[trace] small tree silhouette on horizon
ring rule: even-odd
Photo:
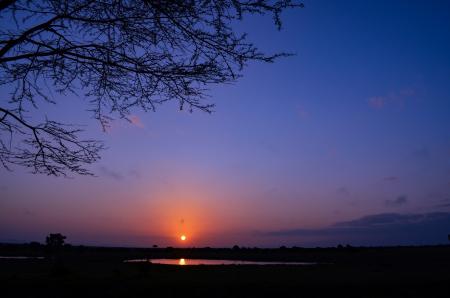
[[[52,249],[57,249],[62,248],[65,242],[66,236],[63,235],[59,233],[50,233],[46,238],[46,246]]]
[[[56,276],[61,276],[69,273],[69,271],[65,264],[64,259],[61,253],[61,250],[65,244],[66,237],[60,233],[50,233],[46,238],[46,245],[49,253],[51,257],[50,259],[52,262],[51,271],[51,275]]]

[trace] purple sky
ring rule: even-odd
[[[213,114],[180,112],[173,103],[164,104],[154,113],[133,112],[132,123],[117,120],[106,134],[87,111],[89,107],[85,98],[71,95],[57,98],[58,106],[43,105],[29,114],[34,119],[42,119],[46,115],[69,122],[87,125],[86,136],[103,140],[109,148],[92,168],[98,177],[74,177],[70,179],[33,175],[17,167],[12,173],[0,168],[0,242],[43,241],[49,232],[59,232],[68,236],[68,241],[75,244],[126,245],[182,245],[177,239],[183,233],[188,236],[187,246],[275,246],[286,245],[309,246],[345,243],[357,245],[431,244],[446,243],[450,226],[450,1],[305,1],[305,8],[284,13],[283,31],[277,32],[270,18],[246,18],[239,26],[262,50],[295,52],[296,56],[281,59],[274,64],[251,63],[237,84],[211,87],[210,100],[217,105]],[[8,95],[8,90],[2,89],[2,102]]]

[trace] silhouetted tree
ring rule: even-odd
[[[167,0],[44,0],[40,1],[18,0],[0,1],[0,16],[3,20],[0,32],[0,86],[11,91],[11,96],[1,98],[0,113],[0,164],[8,170],[12,164],[27,167],[35,173],[44,173],[50,175],[65,175],[69,172],[80,174],[91,174],[85,167],[99,159],[99,152],[104,148],[101,142],[93,140],[79,140],[81,129],[47,119],[40,123],[30,118],[29,109],[38,107],[40,102],[56,103],[57,99],[50,95],[52,90],[63,95],[80,89],[90,101],[90,110],[105,129],[114,116],[127,119],[133,106],[148,111],[154,111],[157,105],[170,100],[177,101],[180,109],[187,108],[210,112],[214,105],[205,101],[205,90],[208,85],[232,82],[237,79],[248,61],[273,62],[275,58],[287,54],[266,55],[248,40],[245,34],[238,34],[233,23],[240,20],[247,14],[271,14],[277,27],[281,28],[280,12],[288,8],[304,6],[293,0],[223,0],[219,1]]]
[[[49,234],[46,238],[46,246],[52,249],[58,249],[62,247],[63,247],[66,237],[59,233],[54,233],[56,234]]]

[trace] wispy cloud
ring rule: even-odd
[[[109,125],[105,128],[107,133],[116,133],[127,129],[134,128],[144,129],[146,127],[145,126],[140,117],[136,115],[130,115],[126,117],[119,119],[115,119],[112,121],[110,121]]]
[[[439,201],[441,202],[434,206],[437,208],[449,208],[450,206],[450,198],[444,198],[446,199],[442,199]]]
[[[391,182],[397,182],[399,181],[399,177],[395,176],[387,176],[383,178],[384,181]]]
[[[123,180],[123,175],[118,172],[115,171],[108,168],[104,166],[103,166],[99,168],[101,169],[100,170],[103,175],[108,177],[120,181],[118,180]]]
[[[402,195],[392,200],[385,200],[385,205],[389,207],[398,207],[407,203],[408,201],[407,197],[406,195]]]
[[[290,229],[259,233],[267,237],[281,237],[284,239],[291,239],[292,243],[317,243],[320,239],[320,243],[324,245],[335,245],[338,243],[348,243],[356,245],[392,245],[429,244],[448,243],[447,236],[450,226],[450,212],[433,212],[435,213],[413,214],[385,213],[365,216],[354,220],[339,222],[327,227],[318,229]]]
[[[35,212],[27,208],[23,208],[22,211],[23,214],[27,216],[33,217],[36,216]]]
[[[134,178],[136,179],[140,179],[142,175],[141,176],[141,172],[135,169],[131,169],[129,172],[129,175]]]
[[[376,109],[378,110],[383,108],[385,106],[387,99],[388,98],[380,96],[376,96],[368,99],[368,103],[371,108]]]
[[[340,187],[335,191],[340,195],[344,195],[346,196],[350,194],[350,192],[348,188],[343,186],[341,187]]]
[[[99,169],[101,173],[101,175],[119,181],[123,180],[128,179],[134,180],[141,179],[142,175],[142,174],[138,169],[132,168],[128,170],[119,171],[115,170],[112,169],[106,166],[101,166]]]
[[[405,105],[407,100],[415,96],[416,96],[417,92],[413,89],[407,88],[385,95],[379,95],[370,97],[367,101],[368,105],[375,110],[379,110],[383,109],[387,105],[395,103],[402,107]]]
[[[135,115],[131,115],[129,118],[130,123],[135,126],[139,128],[144,128],[144,125],[141,120],[139,116]]]
[[[413,156],[419,159],[429,159],[431,156],[430,150],[425,146],[422,147],[417,149],[412,152]]]
[[[307,111],[303,105],[298,105],[296,111],[297,109],[297,114],[301,120],[305,120],[309,118],[310,116],[309,112]]]

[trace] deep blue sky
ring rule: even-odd
[[[297,53],[292,57],[280,59],[274,64],[251,63],[235,85],[211,86],[210,100],[217,105],[212,115],[197,111],[192,114],[178,111],[174,104],[165,104],[155,113],[133,112],[134,125],[118,120],[106,134],[87,112],[87,100],[72,95],[58,99],[59,105],[34,111],[32,115],[37,119],[45,114],[76,123],[87,124],[88,136],[105,140],[108,149],[100,162],[91,168],[99,177],[76,177],[69,179],[32,175],[18,168],[12,173],[0,169],[0,241],[20,241],[41,240],[51,231],[67,234],[69,242],[90,244],[125,245],[178,244],[173,240],[181,233],[188,233],[191,245],[227,246],[235,244],[268,246],[291,245],[335,245],[341,242],[364,245],[446,243],[450,227],[450,161],[450,1],[305,1],[305,8],[284,13],[283,30],[277,32],[270,18],[248,17],[236,28],[249,34],[250,39],[267,52],[283,51]],[[376,229],[377,235],[372,238],[351,224],[344,232],[335,228],[343,222],[366,222],[375,215],[384,220]]]

